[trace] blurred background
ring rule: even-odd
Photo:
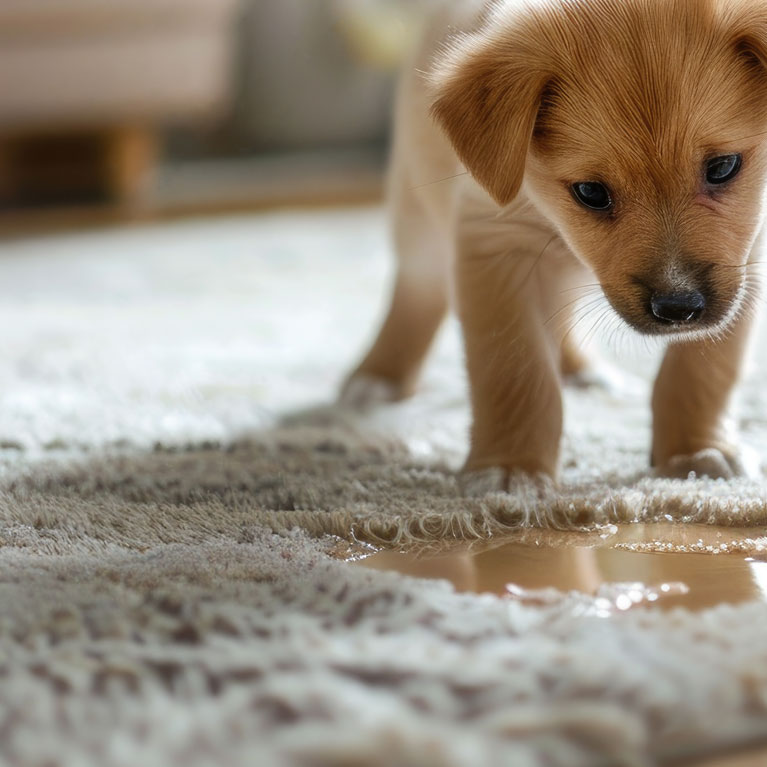
[[[281,205],[328,204],[378,199],[386,154],[394,79],[415,37],[428,0],[78,0],[2,0],[0,14],[0,227],[31,227],[51,222],[163,217]]]

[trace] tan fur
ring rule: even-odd
[[[467,471],[494,467],[556,475],[562,423],[561,376],[580,373],[590,363],[569,334],[574,288],[597,283],[619,317],[641,333],[665,337],[670,343],[654,389],[652,459],[662,474],[697,470],[725,476],[743,469],[725,419],[741,370],[758,289],[754,272],[767,175],[767,15],[760,0],[445,0],[404,80],[398,104],[391,181],[398,272],[392,309],[378,339],[351,380],[383,379],[394,397],[411,394],[427,348],[447,309],[451,274],[464,336],[474,422]],[[689,289],[704,291],[708,302],[702,319],[683,326],[660,324],[649,312],[649,295]],[[703,164],[710,156],[741,152],[744,169],[727,187],[713,192],[704,185]],[[586,210],[574,201],[569,186],[577,181],[599,181],[610,186],[616,204],[609,215]]]

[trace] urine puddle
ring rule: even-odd
[[[348,558],[357,565],[372,569],[395,571],[416,577],[447,579],[461,592],[491,593],[532,604],[543,604],[561,598],[561,592],[578,592],[592,598],[596,613],[605,615],[639,607],[667,609],[679,606],[698,610],[726,603],[734,604],[755,600],[767,601],[767,529],[734,528],[673,524],[613,526],[596,534],[553,531],[525,531],[503,539],[402,552],[383,550]]]

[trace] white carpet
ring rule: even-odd
[[[413,401],[360,416],[323,407],[366,341],[384,304],[388,258],[382,214],[372,210],[243,217],[5,243],[0,250],[0,665],[0,763],[28,765],[443,765],[636,765],[767,735],[767,606],[721,607],[703,614],[638,612],[601,619],[584,596],[568,595],[547,607],[532,607],[490,596],[456,595],[448,586],[355,569],[328,556],[333,539],[314,540],[298,529],[390,542],[483,536],[521,524],[584,525],[660,518],[751,527],[740,546],[758,557],[767,543],[767,482],[656,481],[645,474],[649,421],[645,391],[618,397],[592,392],[569,392],[563,492],[546,499],[503,496],[468,501],[458,496],[452,471],[461,461],[468,419],[455,327],[448,327],[428,372],[424,392]],[[742,425],[747,440],[767,457],[766,354],[743,391]],[[630,367],[645,371],[648,358],[630,352]]]

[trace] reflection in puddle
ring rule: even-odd
[[[580,613],[604,618],[643,605],[648,605],[670,596],[687,595],[690,587],[680,582],[659,584],[659,586],[649,586],[638,582],[633,583],[603,583],[592,597],[586,594]],[[526,605],[534,606],[555,605],[562,601],[562,591],[553,588],[532,590],[523,588],[514,584],[506,584],[507,596]]]
[[[767,531],[683,525],[631,525],[592,535],[551,531],[524,531],[514,539],[496,540],[441,551],[401,553],[385,550],[358,559],[358,564],[372,569],[391,570],[418,577],[448,579],[459,591],[488,592],[531,603],[542,604],[561,598],[561,592],[579,592],[588,596],[593,614],[607,615],[640,606],[707,608],[718,604],[767,599]]]

